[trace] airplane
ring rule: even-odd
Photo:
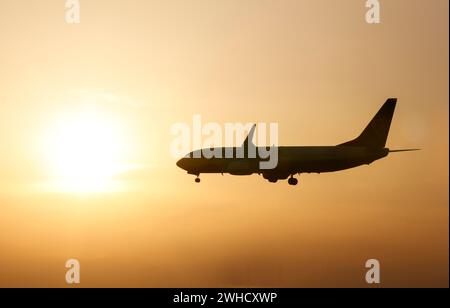
[[[413,149],[391,150],[385,147],[393,116],[397,102],[397,98],[389,98],[360,135],[356,139],[334,146],[278,146],[278,165],[273,169],[261,169],[260,164],[263,159],[257,156],[253,158],[246,157],[242,158],[224,158],[205,158],[201,149],[190,153],[177,162],[177,166],[191,174],[196,176],[195,182],[200,184],[200,174],[208,174],[212,173],[238,175],[242,176],[256,174],[262,175],[264,179],[272,183],[288,179],[288,184],[294,186],[298,184],[298,180],[293,176],[304,173],[322,173],[339,171],[370,164],[389,155],[390,153],[416,151],[421,149]],[[257,147],[252,142],[256,125],[254,124],[240,150],[249,146]],[[224,153],[229,148],[215,148]],[[238,148],[232,148],[233,153],[237,153]]]

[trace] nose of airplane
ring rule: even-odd
[[[185,169],[184,163],[185,159],[183,158],[179,160],[176,164],[179,168],[184,169]]]

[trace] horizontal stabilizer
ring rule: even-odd
[[[418,151],[422,149],[401,149],[399,150],[389,150],[389,153],[392,153],[405,152]]]

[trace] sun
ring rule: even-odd
[[[54,180],[54,186],[58,191],[79,192],[94,192],[116,190],[114,178],[126,169],[125,159],[127,147],[123,126],[118,119],[94,109],[68,113],[59,116],[50,129],[45,143],[45,154],[51,175]]]

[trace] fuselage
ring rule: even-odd
[[[256,124],[252,128],[242,146],[238,148],[217,148],[200,150],[192,152],[184,158],[178,161],[177,165],[191,174],[197,175],[196,182],[200,182],[199,174],[204,173],[228,173],[234,175],[243,175],[260,174],[270,182],[287,179],[289,184],[294,186],[298,184],[298,180],[294,176],[301,173],[323,173],[343,170],[370,164],[375,161],[385,157],[394,152],[416,151],[418,149],[390,150],[385,147],[397,101],[397,98],[389,98],[383,105],[358,137],[336,146],[288,146],[265,148],[255,146],[253,141]]]
[[[269,169],[262,169],[259,162],[264,161],[256,155],[256,158],[226,158],[224,154],[217,157],[207,158],[199,151],[191,153],[177,163],[178,166],[192,174],[198,175],[202,173],[228,173],[234,175],[250,175],[255,173],[262,174],[265,178],[273,181],[278,180],[285,179],[292,175],[300,173],[321,173],[338,171],[356,167],[362,165],[369,164],[388,155],[389,149],[385,148],[377,149],[371,149],[366,147],[352,146],[310,146],[290,147],[277,147],[278,162],[275,168]],[[217,152],[225,154],[228,152],[236,153],[238,148],[233,148],[231,152],[229,148],[218,148]]]

